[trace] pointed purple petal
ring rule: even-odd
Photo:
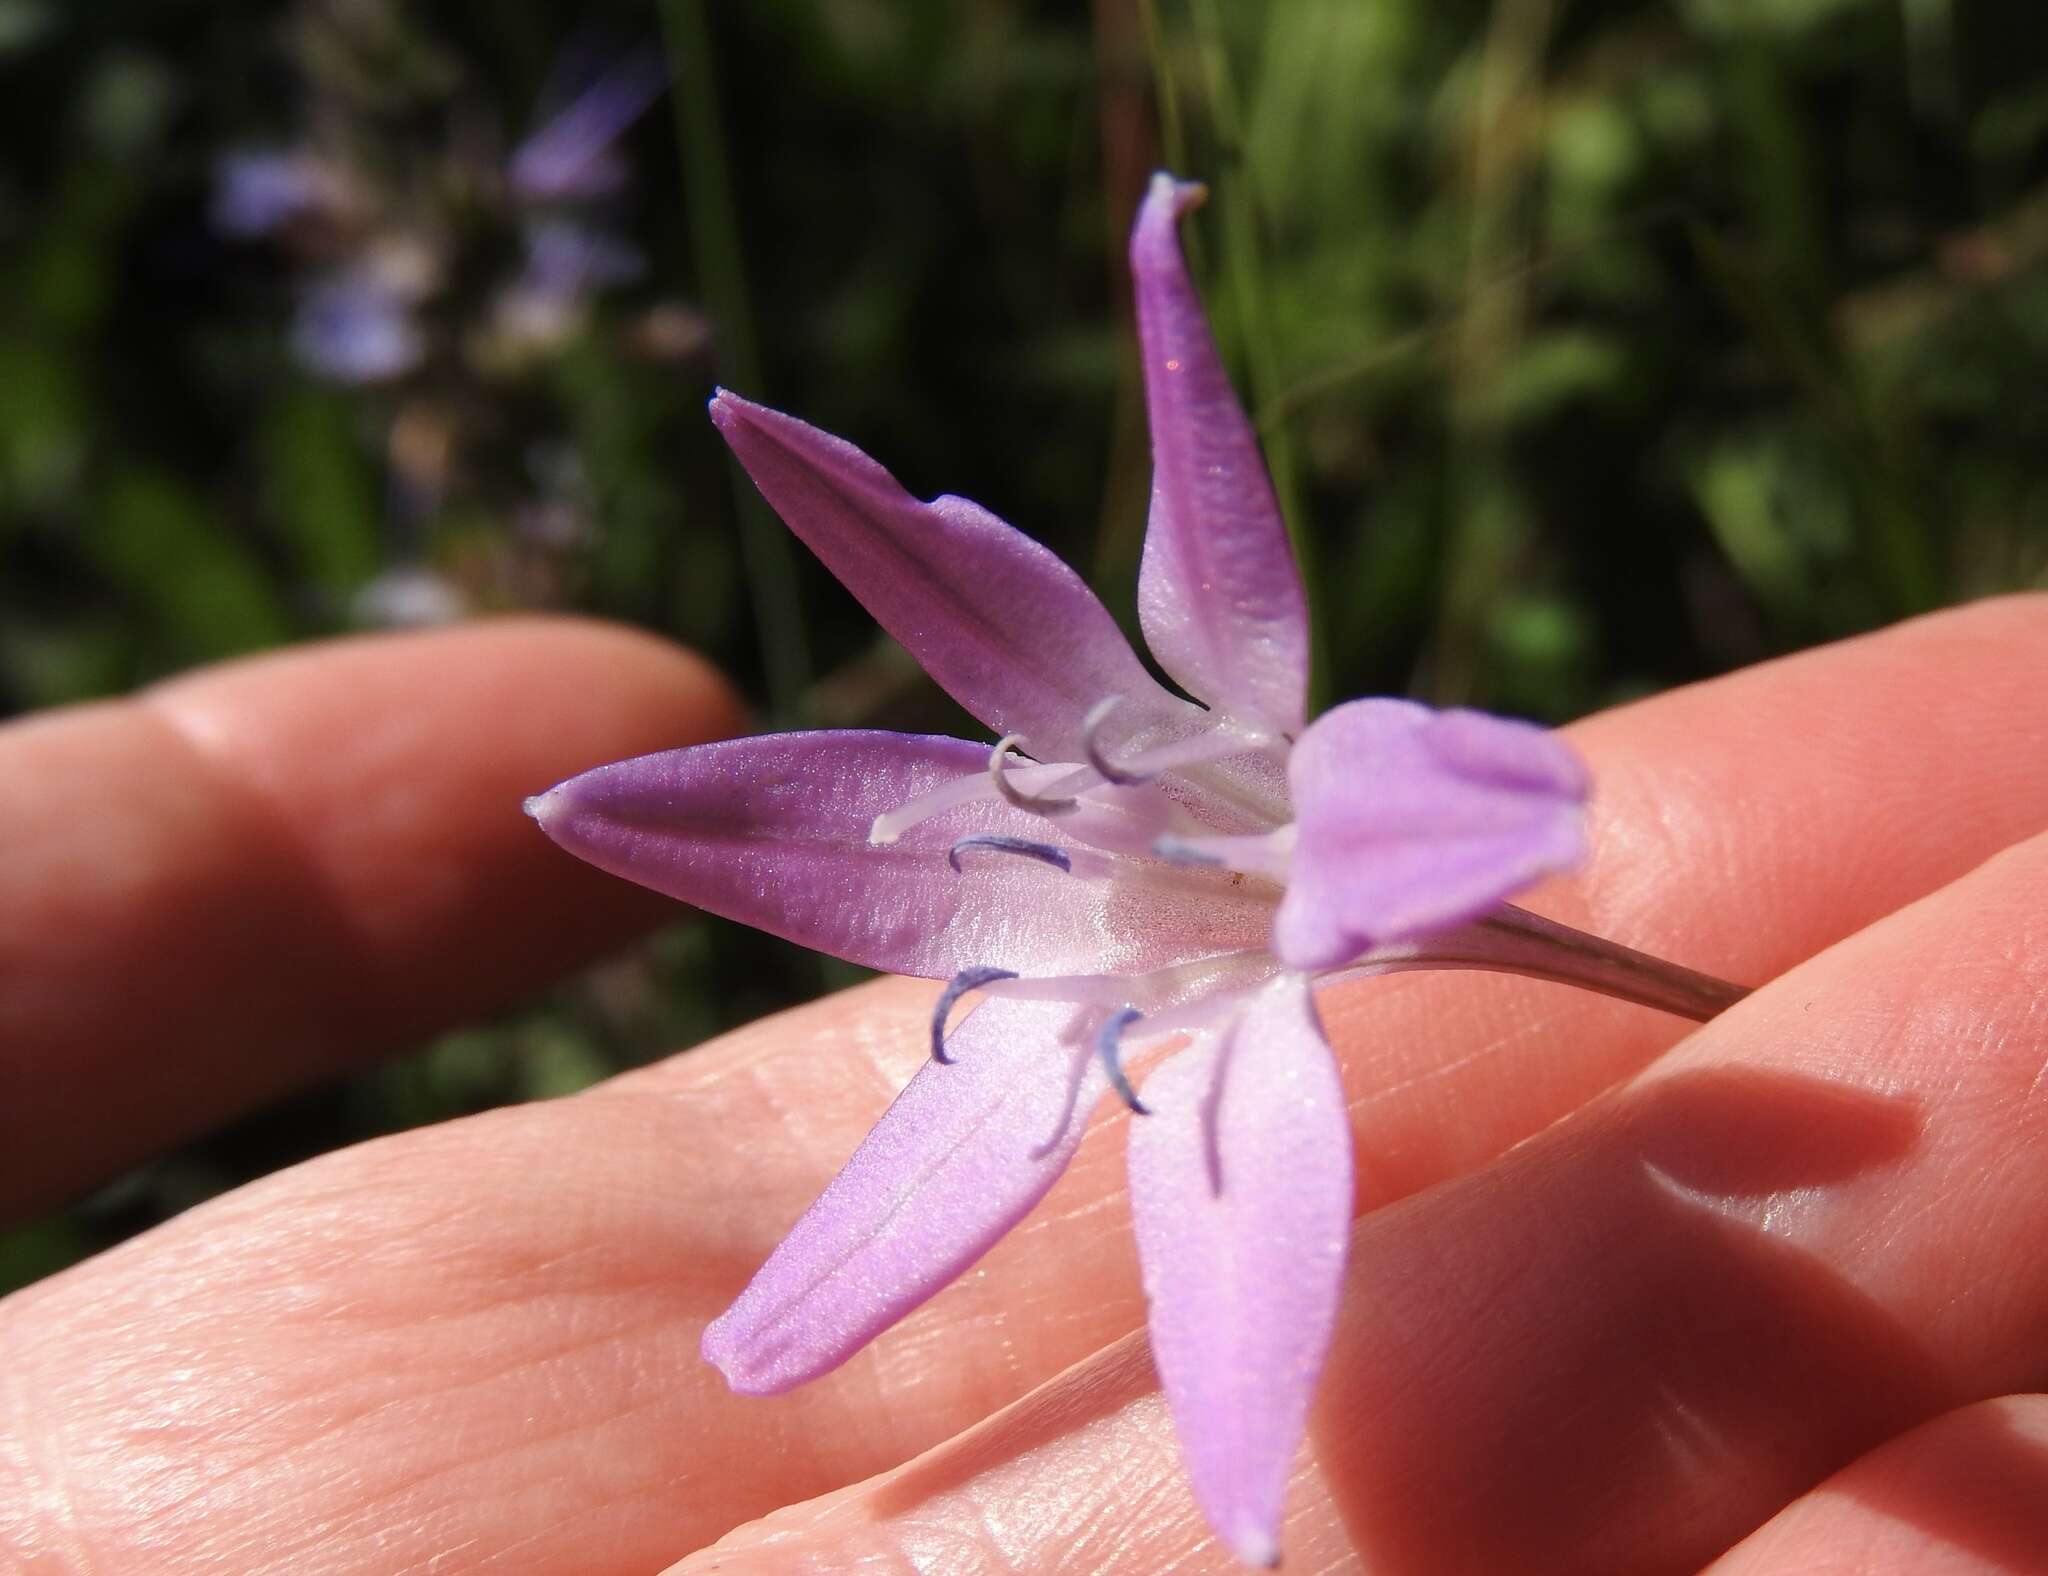
[[[1242,718],[1291,734],[1304,722],[1309,643],[1304,591],[1254,433],[1225,374],[1179,249],[1175,221],[1202,200],[1203,189],[1156,174],[1136,221],[1130,245],[1154,465],[1154,488],[1139,585],[1139,610],[1146,641],[1165,670],[1193,694]]]
[[[999,1000],[982,1003],[948,1039],[952,1064],[927,1064],[912,1080],[827,1190],[798,1222],[729,1310],[705,1329],[702,1352],[742,1394],[776,1394],[830,1370],[962,1273],[1033,1207],[1064,1170],[1107,1083],[1082,1034],[1062,1036],[1081,1010],[1069,1004]]]
[[[1220,1537],[1250,1564],[1274,1565],[1284,1491],[1334,1325],[1349,1232],[1352,1198],[1350,1131],[1345,1100],[1303,976],[1289,974],[1267,986],[1233,1026],[1205,1037],[1146,1080],[1141,1095],[1153,1114],[1131,1122],[1129,1161],[1133,1215],[1148,1303],[1151,1346],[1197,1501]]]
[[[850,444],[786,415],[721,391],[710,404],[712,418],[769,503],[888,632],[907,648],[946,691],[997,733],[1021,735],[1026,752],[1045,762],[1081,759],[1081,718],[1106,695],[1125,698],[1106,728],[1111,748],[1141,748],[1199,727],[1202,714],[1153,682],[1104,607],[1077,574],[1051,552],[969,500],[945,495],[928,503],[915,499],[881,466]]]
[[[1109,875],[1111,856],[1073,845],[1054,822],[984,798],[936,814],[885,846],[870,845],[873,817],[951,780],[983,773],[987,748],[951,739],[856,730],[743,738],[643,757],[589,771],[531,800],[528,808],[555,842],[601,868],[710,911],[867,966],[940,979],[977,964],[1027,973],[1133,971],[1263,943],[1272,910],[1220,880],[1210,888],[1160,888]],[[1074,873],[997,852],[964,853],[956,871],[946,855],[958,840],[984,833],[1072,849]]]
[[[1441,712],[1402,700],[1366,700],[1347,704],[1319,717],[1296,745],[1289,766],[1298,830],[1289,886],[1275,923],[1275,949],[1290,966],[1308,970],[1336,965],[1376,945],[1407,939],[1471,919],[1542,876],[1571,868],[1584,857],[1584,803],[1590,786],[1583,766],[1560,737],[1531,724],[1463,710]]]

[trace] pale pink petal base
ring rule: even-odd
[[[950,1064],[929,1063],[914,1077],[834,1181],[794,1227],[728,1311],[706,1328],[701,1351],[741,1394],[777,1394],[831,1370],[962,1273],[1033,1207],[1065,1169],[1108,1082],[1089,1048],[1089,1032],[1101,1014],[1058,1002],[989,1000],[975,1010],[949,1038]]]
[[[1290,974],[1265,986],[1233,1027],[1211,1034],[1148,1078],[1141,1093],[1152,1114],[1131,1124],[1129,1159],[1133,1216],[1148,1303],[1151,1345],[1197,1500],[1217,1533],[1240,1557],[1254,1564],[1276,1565],[1283,1492],[1333,1330],[1351,1220],[1352,1184],[1349,1119],[1333,1059],[1316,1019],[1306,980]]]

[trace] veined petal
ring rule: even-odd
[[[1131,1124],[1129,1162],[1133,1216],[1148,1304],[1151,1346],[1197,1500],[1220,1537],[1250,1564],[1276,1565],[1283,1493],[1334,1326],[1349,1233],[1352,1196],[1350,1130],[1343,1093],[1303,976],[1285,975],[1266,986],[1233,1025],[1210,1033],[1151,1075],[1141,1093],[1152,1114]]]
[[[1223,369],[1178,245],[1176,220],[1202,200],[1204,189],[1157,174],[1137,216],[1130,247],[1154,466],[1153,497],[1141,564],[1139,611],[1146,642],[1165,670],[1193,694],[1236,715],[1292,735],[1303,723],[1310,647],[1302,582],[1253,431]]]
[[[969,500],[945,495],[927,503],[915,499],[880,465],[850,444],[795,419],[721,390],[710,404],[712,418],[766,499],[834,574],[950,695],[997,733],[1020,735],[1026,752],[1042,760],[1079,760],[1082,752],[1081,719],[1108,694],[1125,698],[1109,726],[1110,745],[1140,749],[1194,730],[1205,723],[1200,711],[1153,682],[1108,613],[1082,579],[1053,553]]]
[[[1271,905],[1210,872],[1173,872],[1081,848],[1050,821],[992,799],[972,800],[929,817],[886,846],[870,845],[870,827],[878,814],[963,775],[985,778],[987,748],[946,738],[858,730],[747,737],[594,768],[530,801],[529,809],[555,842],[601,868],[710,911],[866,966],[941,979],[978,964],[1024,973],[1137,972],[1213,953],[1260,945],[1271,924]],[[963,837],[1003,836],[1074,850],[1071,875],[1043,862],[990,851],[965,854],[956,869],[946,855]]]
[[[1400,941],[1471,919],[1544,875],[1574,867],[1584,856],[1583,811],[1590,784],[1583,765],[1559,737],[1535,725],[1466,710],[1438,711],[1411,702],[1377,699],[1349,703],[1319,717],[1295,746],[1289,767],[1298,830],[1288,889],[1275,922],[1275,949],[1290,966],[1306,970],[1334,966],[1376,945]]]
[[[1100,1013],[1058,1002],[990,1000],[976,1008],[949,1038],[952,1063],[926,1065],[898,1097],[843,1170],[787,1236],[729,1310],[705,1330],[702,1352],[742,1394],[776,1394],[830,1370],[962,1273],[1034,1206],[1065,1168],[1108,1081],[1087,1043]]]

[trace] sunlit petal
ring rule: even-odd
[[[1147,644],[1169,674],[1201,699],[1280,732],[1294,733],[1304,720],[1310,634],[1302,583],[1253,431],[1225,373],[1178,246],[1176,220],[1201,200],[1203,190],[1156,175],[1135,224],[1130,246],[1154,466],[1153,496],[1139,584],[1139,613]]]
[[[794,1227],[729,1310],[706,1329],[703,1354],[742,1393],[774,1395],[831,1369],[958,1276],[1032,1208],[1065,1169],[1107,1081],[1087,1045],[1097,1012],[1058,1002],[991,1000],[980,1006],[949,1036],[950,1064],[928,1063],[899,1096],[840,1174]]]
[[[1269,903],[1211,873],[1124,860],[1068,839],[1053,819],[1029,815],[993,798],[972,799],[932,815],[884,847],[868,840],[876,814],[960,777],[984,777],[986,748],[954,739],[862,731],[830,731],[748,738],[647,756],[595,769],[538,796],[528,807],[553,840],[595,865],[694,905],[869,967],[940,979],[977,964],[1023,973],[1140,972],[1196,957],[1263,945],[1272,917]],[[967,839],[995,839],[1061,849],[1065,865],[986,850],[947,856]]]
[[[1335,966],[1378,944],[1400,941],[1473,918],[1545,875],[1572,867],[1584,855],[1584,802],[1590,786],[1584,768],[1560,737],[1534,725],[1470,711],[1439,711],[1401,700],[1352,701],[1320,717],[1295,747],[1289,767],[1298,825],[1287,890],[1275,925],[1275,950],[1294,968]]]
[[[1026,752],[1042,761],[1080,761],[1083,717],[1107,694],[1125,697],[1111,728],[1113,745],[1136,749],[1193,731],[1204,721],[1198,709],[1168,694],[1148,675],[1109,614],[1079,576],[1049,550],[969,500],[948,496],[922,503],[855,446],[790,417],[721,391],[710,406],[713,419],[770,504],[889,633],[902,643],[943,688],[998,735],[1020,735]]]
[[[1132,1122],[1129,1159],[1133,1215],[1148,1302],[1151,1345],[1197,1499],[1216,1531],[1244,1560],[1275,1564],[1283,1493],[1334,1325],[1349,1229],[1352,1195],[1349,1121],[1334,1062],[1318,1024],[1305,978],[1276,978],[1230,1025],[1210,1032],[1147,1079],[1140,1094],[1152,1114]]]

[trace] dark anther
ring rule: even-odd
[[[948,981],[935,1005],[930,1026],[931,1051],[934,1061],[950,1065],[954,1059],[945,1051],[944,1032],[949,1013],[959,997],[988,984],[1018,977],[1014,972],[990,966],[976,966],[959,971]]]
[[[981,849],[1035,859],[1066,872],[1071,872],[1071,860],[1067,851],[1057,846],[1008,835],[986,833],[970,835],[956,842],[948,852],[948,861],[956,872],[962,871],[960,856],[963,851]]]
[[[1126,1007],[1111,1015],[1101,1026],[1096,1036],[1096,1051],[1116,1092],[1136,1115],[1149,1115],[1149,1109],[1141,1102],[1121,1066],[1119,1044],[1125,1029],[1144,1016],[1138,1009]]]
[[[1084,717],[1082,725],[1084,754],[1087,762],[1106,782],[1121,786],[1133,786],[1148,781],[1153,774],[1128,772],[1112,766],[1100,747],[1100,732],[1109,715],[1121,702],[1121,696],[1109,696],[1096,703]]]

